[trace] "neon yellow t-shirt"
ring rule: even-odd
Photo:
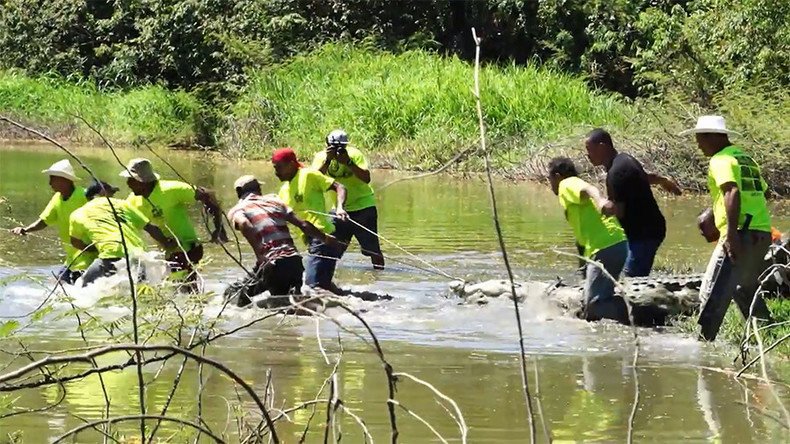
[[[148,198],[131,194],[126,200],[150,220],[152,224],[158,226],[167,237],[175,237],[184,249],[188,250],[199,241],[196,231],[190,219],[188,212],[189,206],[194,204],[196,193],[192,186],[184,182],[167,180],[159,180]]]
[[[119,227],[107,198],[103,197],[96,197],[77,210],[72,213],[70,220],[70,236],[77,238],[88,244],[93,244],[98,251],[98,257],[104,259],[120,258],[125,257]],[[134,254],[144,251],[145,245],[140,235],[139,231],[149,223],[148,219],[126,201],[114,198],[110,198],[120,221],[123,232],[123,236],[130,253]]]
[[[68,200],[63,200],[61,193],[55,193],[39,217],[43,221],[49,226],[55,226],[58,230],[58,234],[66,253],[65,265],[71,270],[75,271],[84,270],[91,264],[96,257],[96,254],[88,251],[81,253],[71,245],[69,233],[69,219],[72,212],[81,207],[87,202],[84,188],[76,186]]]
[[[341,164],[336,160],[332,160],[328,166],[326,175],[334,179],[345,187],[347,191],[347,195],[344,209],[349,212],[356,211],[375,206],[376,202],[373,189],[369,184],[359,179],[347,165]],[[362,169],[368,170],[368,163],[362,152],[356,148],[352,147],[347,147],[348,154],[353,163]],[[326,160],[326,151],[321,151],[315,154],[312,166],[314,169],[319,170]],[[333,190],[330,194],[332,197],[331,204],[336,205],[336,194]]]
[[[727,226],[727,219],[724,198],[720,188],[724,183],[734,182],[739,190],[741,202],[738,226],[741,229],[745,221],[746,214],[751,214],[752,218],[749,228],[751,230],[771,232],[771,221],[764,193],[767,189],[767,185],[761,175],[760,169],[753,159],[736,146],[728,146],[712,156],[709,161],[708,180],[708,186],[713,202],[713,212],[716,225],[723,237],[726,236]]]
[[[334,183],[334,179],[324,175],[314,169],[302,167],[297,172],[293,179],[282,184],[278,194],[285,204],[294,210],[300,218],[309,222],[325,233],[330,234],[335,231],[335,227],[330,217],[313,213],[309,210],[326,213],[327,211],[324,194]]]
[[[616,218],[604,216],[599,212],[590,198],[586,196],[582,197],[582,191],[588,184],[583,180],[575,176],[564,179],[560,182],[558,195],[560,203],[565,210],[566,218],[573,229],[577,242],[584,247],[584,256],[589,257],[601,250],[626,240],[624,232]]]

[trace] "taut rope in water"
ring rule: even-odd
[[[433,273],[440,275],[453,280],[462,280],[464,279],[457,278],[442,270],[425,260],[407,250],[396,243],[387,239],[350,218],[346,219],[371,234],[375,236],[382,241],[392,245],[412,258],[424,264],[431,269]],[[308,212],[319,215],[328,216],[336,219],[340,218],[334,214],[321,212],[312,210],[308,210]],[[404,264],[409,265],[424,271],[429,271],[422,268],[406,263]]]

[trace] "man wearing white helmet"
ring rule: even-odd
[[[715,339],[730,303],[733,297],[744,318],[753,317],[769,321],[771,315],[761,295],[757,293],[759,276],[764,268],[763,260],[771,241],[771,220],[765,197],[767,186],[755,161],[741,149],[730,142],[729,134],[738,134],[726,128],[724,117],[719,116],[700,116],[695,128],[684,131],[679,135],[694,134],[699,148],[709,160],[708,185],[712,200],[713,218],[720,237],[710,260],[701,286],[700,297],[702,308],[698,322],[701,327],[701,338],[708,341]]]
[[[320,172],[333,178],[347,189],[347,194],[344,208],[349,216],[347,220],[335,220],[336,230],[335,235],[344,250],[354,236],[357,240],[364,256],[370,256],[374,269],[383,269],[385,264],[377,234],[377,214],[376,201],[373,189],[370,185],[371,177],[367,160],[361,151],[349,145],[348,136],[345,131],[338,129],[331,132],[326,139],[326,149],[315,155],[312,166]]]
[[[66,283],[73,284],[88,267],[96,257],[96,253],[87,251],[82,252],[71,245],[69,233],[69,219],[72,212],[81,207],[86,203],[85,189],[74,184],[78,179],[71,164],[66,158],[55,163],[41,172],[49,176],[49,185],[55,193],[36,221],[25,227],[20,226],[11,230],[12,234],[21,235],[38,231],[50,226],[57,227],[59,236],[66,254],[64,266],[57,272],[57,278]]]

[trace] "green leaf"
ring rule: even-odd
[[[8,337],[20,326],[19,322],[15,320],[10,320],[0,324],[0,338]]]

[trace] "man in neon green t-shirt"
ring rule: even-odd
[[[608,202],[598,189],[579,178],[573,160],[563,157],[558,157],[551,160],[548,167],[551,186],[565,212],[565,216],[572,228],[577,241],[577,245],[585,258],[601,263],[605,269],[614,279],[619,279],[629,252],[624,231],[615,217],[601,214],[601,207]],[[597,266],[588,263],[585,272],[584,294],[585,298],[585,316],[587,320],[613,319],[624,323],[628,322],[627,309],[622,298],[614,296],[614,282]]]
[[[348,213],[348,219],[335,221],[336,228],[335,237],[342,243],[344,251],[353,237],[357,239],[363,255],[369,256],[375,269],[383,269],[385,264],[377,234],[378,230],[376,201],[373,189],[370,185],[371,176],[366,158],[360,150],[349,145],[348,136],[345,131],[339,129],[331,132],[326,138],[326,150],[316,153],[312,164],[313,168],[334,179],[345,187],[347,191],[345,209]]]
[[[97,256],[82,276],[82,286],[86,286],[101,277],[109,276],[117,272],[115,264],[127,254],[132,257],[144,251],[145,245],[138,232],[143,229],[165,248],[172,247],[175,242],[164,235],[160,229],[150,223],[148,218],[126,201],[109,197],[118,189],[104,182],[94,182],[86,191],[87,203],[72,213],[69,222],[69,231],[70,241],[74,248],[94,252]]]
[[[166,259],[170,265],[172,271],[186,275],[186,290],[196,291],[196,275],[193,271],[193,265],[198,263],[203,257],[203,247],[188,214],[188,208],[197,201],[201,202],[212,217],[215,229],[212,235],[212,240],[227,241],[222,222],[222,211],[212,192],[201,187],[195,187],[184,182],[172,180],[160,180],[160,176],[155,173],[149,160],[144,158],[132,159],[119,175],[127,179],[127,184],[133,193],[127,198],[129,203],[147,217],[169,237],[177,241],[172,248],[166,250]]]
[[[741,149],[730,142],[728,134],[738,134],[727,129],[724,118],[720,116],[700,116],[695,128],[682,132],[681,135],[694,134],[699,148],[709,159],[708,185],[712,200],[713,218],[720,237],[709,262],[701,286],[700,297],[702,308],[698,322],[701,327],[701,338],[712,342],[716,337],[729,305],[733,298],[747,322],[750,316],[765,320],[771,320],[770,312],[758,290],[758,279],[764,268],[763,260],[771,242],[771,221],[765,197],[767,186],[755,161]]]
[[[86,203],[85,190],[81,187],[74,184],[79,179],[75,174],[72,166],[66,158],[57,162],[41,173],[48,174],[50,186],[55,193],[36,221],[25,227],[17,227],[11,230],[12,234],[21,235],[41,230],[49,226],[56,227],[66,255],[64,266],[55,274],[58,280],[72,285],[82,274],[95,258],[95,254],[78,250],[71,245],[69,235],[69,218],[72,212]]]
[[[296,154],[291,148],[282,148],[275,151],[272,156],[272,162],[276,175],[283,183],[278,193],[283,202],[292,209],[302,219],[309,222],[325,234],[334,234],[335,226],[331,218],[327,214],[325,195],[329,190],[335,191],[337,195],[336,214],[339,219],[343,220],[349,217],[344,208],[347,189],[333,179],[311,168],[304,167],[297,159]],[[337,294],[345,294],[333,281],[336,265],[343,252],[339,246],[328,243],[323,238],[309,237],[305,239],[308,246],[308,256],[305,271],[305,284],[311,287],[318,287]]]

